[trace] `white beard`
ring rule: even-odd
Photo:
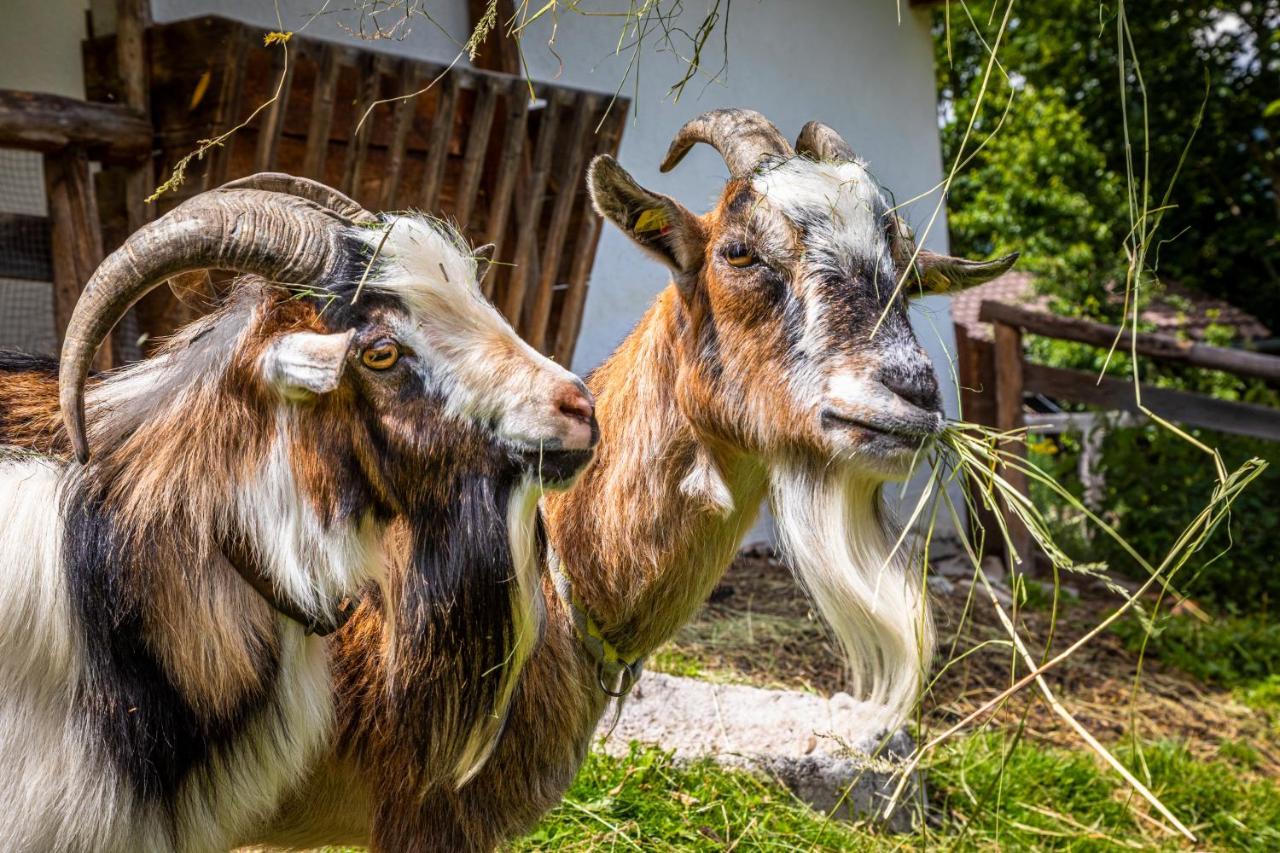
[[[893,544],[881,503],[879,482],[840,468],[816,469],[785,461],[771,470],[771,503],[783,552],[841,646],[850,668],[850,692],[859,698],[882,704],[886,710],[885,727],[896,727],[907,718],[921,690],[933,655],[933,628],[926,596],[922,595],[923,580],[903,546],[890,556]]]

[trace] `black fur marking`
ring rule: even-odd
[[[25,353],[20,351],[0,349],[0,373],[34,372],[53,377],[58,375],[59,363],[57,359],[49,356]]]
[[[461,474],[448,490],[449,499],[441,504],[417,509],[412,518],[412,561],[396,608],[397,634],[392,691],[387,708],[396,730],[393,739],[397,746],[424,757],[456,755],[475,725],[493,712],[504,663],[516,638],[511,599],[517,588],[507,532],[506,515],[513,488],[521,473],[517,464],[498,460],[487,474]],[[428,760],[416,764],[434,774],[449,774],[453,767]],[[414,789],[437,779],[404,780]]]
[[[130,549],[97,495],[87,494],[83,485],[70,489],[63,509],[66,517],[65,550],[66,581],[86,660],[85,680],[79,685],[74,701],[98,736],[108,758],[139,799],[172,810],[180,785],[207,766],[212,755],[242,733],[255,715],[271,711],[269,687],[246,696],[227,717],[191,706],[147,643],[143,617],[146,576],[155,572],[177,570],[181,567],[151,565],[147,555]],[[273,685],[279,665],[271,637],[255,645],[260,657],[255,663],[263,685]]]

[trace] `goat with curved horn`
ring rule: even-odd
[[[705,113],[686,123],[676,135],[660,167],[661,172],[668,172],[676,166],[696,143],[704,143],[712,146],[721,154],[729,168],[730,176],[735,179],[744,177],[752,173],[766,157],[786,158],[794,153],[784,137],[772,123],[757,111],[745,109],[722,109]]]
[[[89,456],[84,417],[84,387],[94,355],[106,336],[134,303],[175,274],[206,269],[255,274],[271,281],[303,284],[334,279],[350,261],[352,243],[344,229],[374,218],[345,196],[320,184],[284,175],[260,175],[193,197],[130,236],[123,245],[103,261],[85,287],[67,325],[61,356],[60,398],[66,427],[79,462],[87,463]]]
[[[74,313],[62,364],[43,358],[0,352],[0,750],[0,848],[27,851],[227,851],[298,783],[333,731],[335,690],[321,636],[361,623],[353,613],[362,592],[385,606],[386,702],[403,709],[447,759],[431,769],[450,783],[480,770],[496,741],[545,621],[535,513],[544,489],[565,485],[589,461],[599,434],[592,397],[578,377],[531,349],[483,296],[477,279],[488,257],[439,220],[420,215],[373,215],[335,189],[287,175],[263,174],[194,197],[132,236],[95,274]],[[243,273],[216,310],[181,329],[149,358],[89,379],[87,364],[106,333],[135,299],[178,272],[210,268]],[[429,679],[414,665],[432,660]]]

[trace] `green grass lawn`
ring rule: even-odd
[[[1034,747],[1023,742],[1014,747],[998,734],[965,737],[943,747],[927,766],[933,813],[930,824],[914,834],[894,836],[828,819],[802,805],[784,789],[752,774],[722,770],[707,761],[679,766],[659,750],[635,748],[627,759],[591,754],[565,800],[516,850],[658,850],[733,850],[1036,849],[1095,850],[1190,847],[1160,827],[1145,804],[1132,798],[1122,783],[1088,752]],[[1250,777],[1248,751],[1200,762],[1175,743],[1145,745],[1140,762],[1130,749],[1122,755],[1128,766],[1145,766],[1149,786],[1199,836],[1199,849],[1280,850],[1280,790],[1273,781]]]

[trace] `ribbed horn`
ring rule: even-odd
[[[699,142],[709,144],[721,154],[729,168],[731,177],[737,179],[750,174],[766,156],[789,157],[794,153],[789,144],[773,124],[757,111],[742,109],[722,109],[708,112],[686,123],[676,135],[660,168],[665,173],[674,168],[694,145]]]
[[[798,154],[820,161],[852,161],[857,159],[852,147],[832,128],[820,122],[810,121],[804,125],[797,139],[795,147]]]
[[[104,260],[84,288],[67,326],[61,356],[59,387],[64,424],[76,455],[82,464],[89,459],[84,413],[84,389],[92,359],[104,338],[134,303],[172,276],[202,268],[254,274],[279,282],[309,284],[330,280],[344,268],[351,251],[342,230],[369,215],[344,195],[314,182],[263,173],[193,197],[131,235],[122,246]]]
[[[276,172],[262,172],[223,184],[218,190],[255,189],[287,194],[310,200],[356,223],[371,222],[377,218],[344,193],[312,179]]]

